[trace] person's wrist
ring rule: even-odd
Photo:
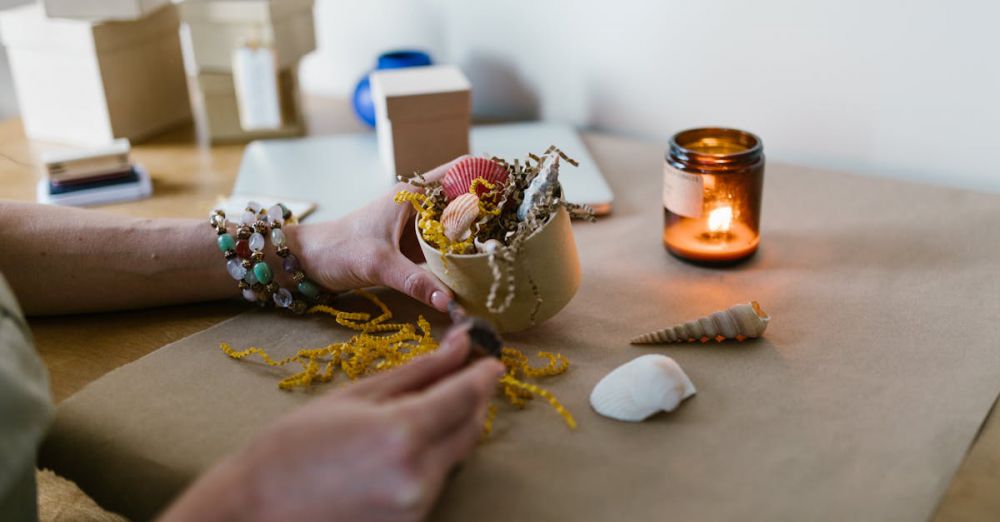
[[[247,205],[238,223],[229,221],[224,211],[217,209],[210,215],[210,222],[218,235],[218,246],[227,260],[227,270],[232,278],[236,279],[245,300],[267,306],[272,302],[279,308],[284,308],[298,314],[306,312],[310,304],[321,302],[328,297],[316,283],[308,278],[302,270],[298,257],[292,253],[289,238],[298,246],[296,220],[284,205],[279,203],[266,210],[258,203],[250,201]]]
[[[273,278],[282,288],[295,289],[296,283],[292,278],[290,274],[284,269],[285,259],[277,254],[277,250],[271,243],[265,250],[265,260],[272,269]],[[299,225],[295,224],[286,224],[280,228],[286,239],[286,243],[293,257],[299,253],[298,243],[292,243]]]
[[[284,230],[287,255],[283,254],[279,267],[283,268],[290,287],[296,289],[311,302],[326,304],[330,298],[345,289],[331,284],[329,277],[331,266],[342,258],[334,254],[343,246],[331,239],[338,236],[331,233],[331,227],[337,227],[335,223],[314,224],[297,224],[286,226]]]
[[[293,258],[293,263],[297,263],[306,276],[318,284],[320,283],[314,279],[314,263],[311,262],[311,255],[304,236],[308,236],[308,229],[310,225],[295,224],[291,225],[287,225],[282,229],[285,235],[286,240],[286,244],[290,252],[288,257]],[[290,288],[294,288],[298,282],[293,281],[292,276],[284,269],[284,265],[286,258],[276,257],[277,266],[282,273],[283,280]]]

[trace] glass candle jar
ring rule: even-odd
[[[761,139],[749,132],[723,128],[701,128],[680,132],[672,137],[665,159],[663,196],[664,218],[663,241],[668,251],[679,258],[700,264],[723,265],[736,263],[752,256],[758,248],[761,201],[765,161]]]

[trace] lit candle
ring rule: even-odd
[[[732,206],[723,206],[715,209],[710,212],[708,220],[708,228],[710,233],[728,233],[731,227],[733,214]]]
[[[664,167],[664,212],[665,218],[663,241],[669,252],[683,259],[702,264],[731,264],[750,257],[756,252],[759,242],[759,218],[764,166],[761,140],[750,133],[729,129],[696,129],[679,133],[672,138]]]

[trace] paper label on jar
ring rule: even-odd
[[[687,218],[698,218],[702,217],[703,199],[703,181],[701,176],[684,172],[673,167],[668,163],[664,161],[663,203],[665,207],[673,213]]]

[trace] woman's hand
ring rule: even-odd
[[[164,520],[305,520],[414,521],[423,519],[433,506],[451,469],[474,449],[481,434],[487,408],[504,368],[496,359],[486,358],[464,368],[469,352],[467,329],[452,331],[436,352],[418,359],[401,368],[370,377],[318,398],[279,421],[247,448],[204,475],[165,515]]]
[[[328,289],[335,291],[382,285],[398,290],[441,311],[445,311],[452,297],[449,289],[429,272],[416,265],[424,260],[416,238],[413,223],[414,212],[410,204],[396,204],[392,197],[400,190],[417,190],[412,186],[400,183],[389,193],[345,217],[331,223],[305,224],[286,228],[293,252],[299,253],[304,271],[318,283]],[[458,158],[429,172],[424,176],[429,181],[439,179]]]

